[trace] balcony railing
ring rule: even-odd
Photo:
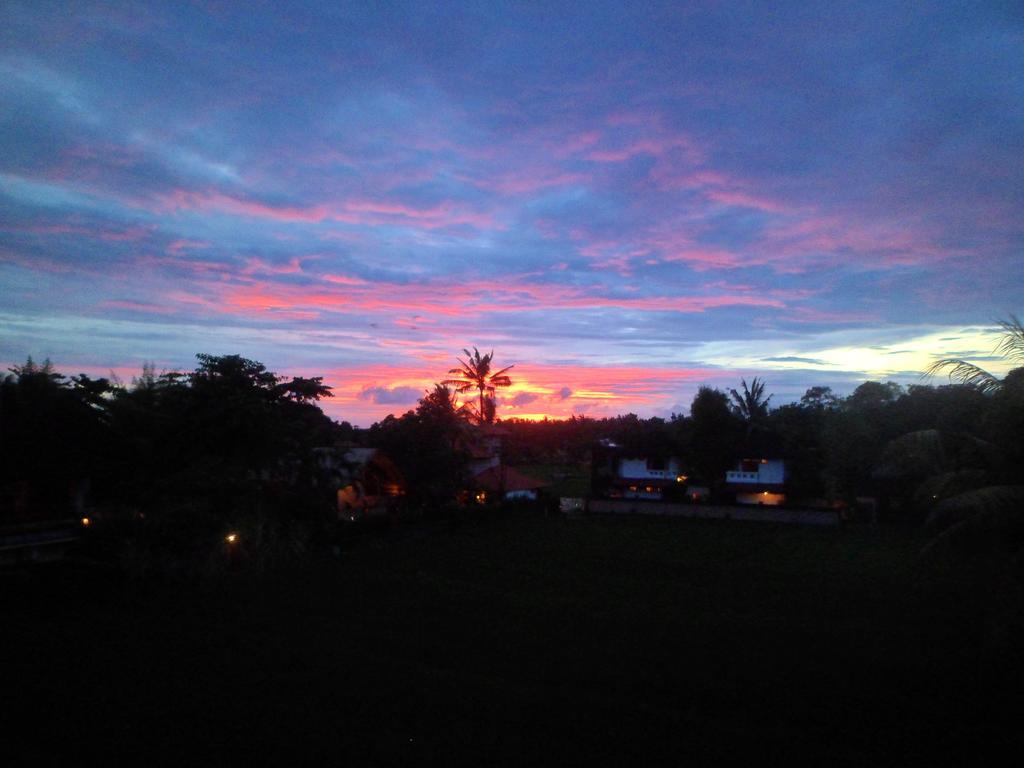
[[[622,468],[619,472],[619,476],[626,479],[667,479],[676,477],[676,473],[668,470],[658,470],[644,469],[637,471],[629,471]]]

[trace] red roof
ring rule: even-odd
[[[495,466],[482,471],[473,478],[474,485],[483,490],[508,492],[513,491],[534,490],[547,485],[547,483],[524,474],[510,467]]]

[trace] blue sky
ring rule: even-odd
[[[50,356],[61,371],[131,374],[146,360],[161,368],[190,367],[196,352],[244,354],[286,374],[323,375],[338,393],[328,412],[362,425],[407,409],[468,344],[495,351],[517,383],[499,402],[499,416],[659,414],[685,410],[699,384],[734,387],[742,376],[762,375],[780,403],[819,383],[846,392],[870,377],[912,382],[935,356],[964,355],[992,368],[993,321],[1024,309],[1024,12],[1019,3],[551,3],[231,4],[43,3],[4,3],[0,22],[0,362]]]

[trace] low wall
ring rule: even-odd
[[[0,565],[5,565],[22,562],[45,562],[61,559],[68,546],[79,538],[81,522],[74,520],[44,520],[42,521],[28,521],[17,524],[0,525]]]
[[[634,514],[672,516],[707,519],[727,519],[744,521],[786,523],[828,526],[839,525],[839,513],[830,510],[793,509],[765,506],[736,506],[670,503],[635,500],[621,500],[593,499],[588,502],[587,511],[591,513],[604,514]]]

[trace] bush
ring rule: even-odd
[[[193,502],[164,506],[139,515],[129,523],[119,525],[115,537],[120,540],[116,549],[118,562],[130,579],[175,582],[199,580],[218,576],[230,571],[260,573],[282,567],[300,559],[310,551],[313,538],[310,525],[276,509],[260,509],[244,514],[223,512],[210,503]]]

